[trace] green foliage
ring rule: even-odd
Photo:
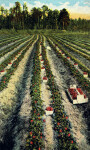
[[[26,142],[26,148],[24,149],[28,150],[32,150],[36,149],[38,150],[40,148],[41,150],[42,146],[44,149],[44,141],[43,126],[43,122],[42,117],[44,114],[45,113],[43,109],[43,101],[41,99],[41,73],[40,75],[41,71],[40,65],[39,54],[39,45],[40,41],[39,39],[36,45],[36,49],[33,62],[33,74],[31,84],[32,84],[30,90],[31,88],[31,98],[32,96],[31,100],[32,108],[30,120],[29,125],[28,134],[29,132]]]
[[[57,10],[53,10],[49,9],[46,5],[43,5],[42,8],[38,8],[34,7],[29,13],[28,8],[28,7],[25,2],[23,5],[23,9],[22,10],[20,2],[15,2],[15,6],[14,7],[9,9],[10,10],[5,9],[2,5],[1,7],[0,24],[0,29],[12,29],[18,31],[16,30],[33,29],[60,29],[64,31],[66,30],[73,31],[79,31],[77,30],[83,31],[81,30],[89,31],[90,29],[90,20],[82,19],[81,18],[77,19],[70,19],[69,14],[69,13],[65,8],[59,11]]]
[[[70,19],[68,11],[67,11],[65,8],[61,10],[59,16],[59,21],[61,26],[63,30],[67,29],[68,24],[69,26],[70,20]]]

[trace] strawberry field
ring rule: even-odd
[[[46,32],[44,33],[30,34],[25,34],[5,35],[4,34],[0,36],[0,149],[3,150],[90,150],[90,85],[90,41],[88,33],[57,33],[53,32],[50,34]],[[66,92],[67,89],[74,83],[78,88],[82,95],[84,92],[84,97],[88,99],[88,103],[84,103],[75,105],[71,102]]]

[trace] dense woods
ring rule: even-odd
[[[82,19],[81,18],[77,19],[70,19],[70,16],[68,12],[65,8],[59,11],[57,10],[53,10],[49,9],[46,5],[44,5],[40,8],[35,8],[35,7],[30,10],[30,12],[28,11],[28,7],[26,3],[23,4],[23,7],[20,6],[22,5],[18,2],[15,2],[15,6],[14,7],[9,9],[9,10],[6,9],[2,6],[0,6],[0,29],[34,29],[59,29],[76,31],[79,30],[89,31],[90,27],[90,20]]]

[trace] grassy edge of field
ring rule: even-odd
[[[51,29],[37,29],[39,30],[35,29],[26,29],[22,30],[8,29],[1,29],[0,32],[1,35],[6,34],[16,34],[14,35],[19,34],[36,34],[34,33],[39,34],[51,34],[53,30],[53,33],[57,33],[58,35],[58,33],[63,34],[83,34],[81,35],[85,34],[90,35],[90,31],[86,32],[82,31],[73,31],[65,30]]]

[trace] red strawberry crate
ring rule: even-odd
[[[53,108],[51,106],[47,106],[49,107],[46,107],[45,111],[47,116],[50,115],[54,114],[53,113]]]

